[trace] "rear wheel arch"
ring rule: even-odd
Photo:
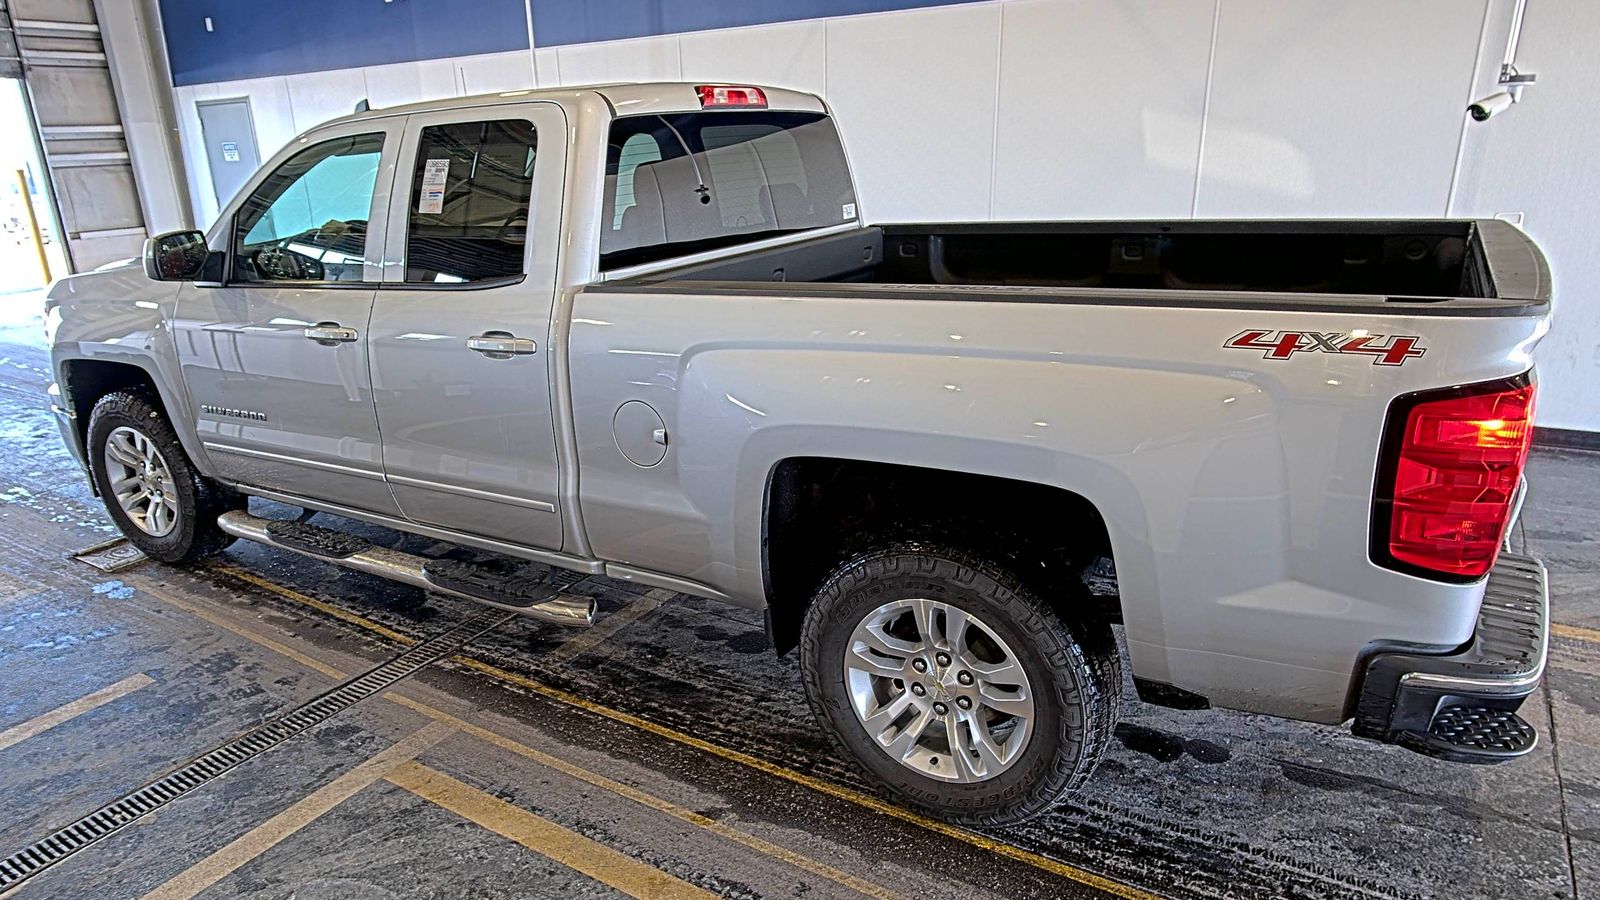
[[[1086,496],[1057,486],[1003,477],[902,464],[829,457],[790,457],[777,462],[769,472],[763,506],[761,558],[768,631],[780,655],[797,646],[806,610],[815,592],[840,564],[864,550],[910,541],[930,542],[963,549],[1012,570],[1062,618],[1087,617],[1105,621],[1120,621],[1121,609],[1117,596],[1089,591],[1081,576],[1086,568],[1113,557],[1109,534],[1101,511]]]

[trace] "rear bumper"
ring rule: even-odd
[[[1537,736],[1514,713],[1543,677],[1548,648],[1549,613],[1546,572],[1542,562],[1531,557],[1503,553],[1488,578],[1474,638],[1463,650],[1446,655],[1383,651],[1369,659],[1363,677],[1353,731],[1356,736],[1399,744],[1432,756],[1463,762],[1497,762],[1523,755],[1533,748]]]

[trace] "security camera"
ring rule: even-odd
[[[1491,95],[1473,103],[1468,108],[1469,113],[1474,121],[1484,121],[1496,114],[1508,108],[1514,103],[1516,98],[1509,92],[1503,91]]]

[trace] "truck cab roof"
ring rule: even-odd
[[[618,116],[658,113],[699,111],[702,107],[696,88],[707,82],[651,82],[635,83],[617,82],[508,91],[438,99],[358,112],[323,123],[319,128],[359,121],[419,113],[477,108],[535,101],[550,101],[566,106],[578,103],[586,96],[598,95]],[[766,95],[768,110],[826,113],[826,104],[815,94],[764,85],[739,85],[758,88]]]

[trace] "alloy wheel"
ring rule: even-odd
[[[891,601],[872,611],[857,625],[845,650],[845,679],[857,717],[877,745],[902,765],[938,780],[968,783],[990,780],[1010,768],[1020,757],[1031,734],[1034,715],[1033,693],[1021,661],[998,634],[978,617],[955,606],[937,601],[914,598]]]
[[[178,497],[170,468],[153,441],[145,434],[129,426],[119,426],[109,434],[105,443],[104,462],[112,492],[119,506],[138,529],[154,537],[165,537],[177,527],[179,515]]]

